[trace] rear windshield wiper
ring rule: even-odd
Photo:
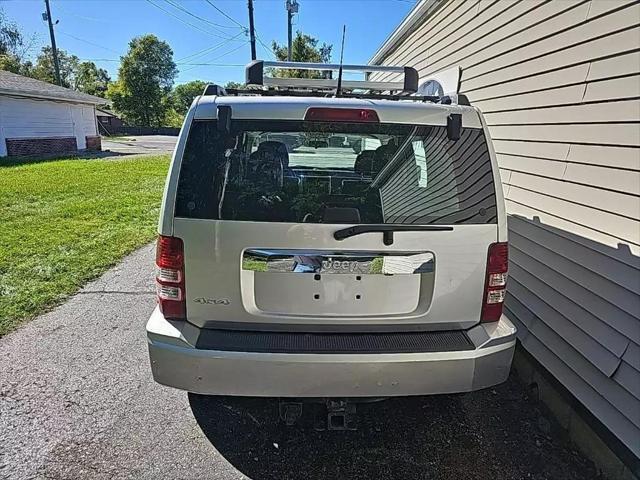
[[[336,240],[341,240],[365,233],[376,232],[383,232],[383,243],[386,245],[392,245],[394,240],[393,235],[394,232],[405,231],[452,231],[454,227],[448,226],[424,225],[378,225],[373,224],[369,225],[358,225],[342,229],[335,231],[333,235]]]

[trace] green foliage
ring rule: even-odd
[[[325,63],[330,62],[331,56],[332,46],[325,43],[319,44],[319,40],[309,35],[297,31],[292,43],[292,61],[302,62]],[[322,78],[322,72],[311,70],[293,70],[275,69],[272,74],[277,77],[312,78]],[[286,45],[278,45],[274,40],[272,48],[277,59],[281,61],[286,61],[288,52]]]
[[[171,94],[173,105],[177,114],[184,116],[187,112],[192,103],[194,98],[202,94],[207,84],[206,82],[200,80],[196,80],[183,84],[177,85],[173,90]]]
[[[31,62],[24,62],[24,57],[28,52],[33,41],[33,37],[29,40],[25,38],[18,28],[16,24],[8,19],[0,8],[0,70],[4,70],[23,75],[28,75],[32,67]]]
[[[50,83],[57,84],[56,80],[55,71],[52,48],[49,46],[44,46],[36,59],[36,61],[30,76]],[[77,56],[73,55],[69,55],[66,51],[57,49],[60,70],[61,86],[68,88],[72,88],[74,84],[77,70],[80,62]]]
[[[177,112],[174,107],[169,108],[165,117],[164,125],[163,126],[179,128],[182,126],[185,116],[185,115]]]
[[[2,10],[0,10],[0,55],[17,55],[19,50],[24,44],[24,39],[16,24],[8,20],[6,16]]]
[[[64,50],[57,49],[60,70],[61,86],[89,94],[104,97],[109,83],[111,80],[106,70],[97,67],[94,63],[89,61],[81,62],[76,55],[69,54]],[[21,69],[15,72],[57,85],[52,49],[48,46],[44,46],[37,58],[35,65],[23,64]]]
[[[73,88],[76,90],[92,95],[101,97],[105,97],[106,92],[111,79],[105,69],[99,68],[93,62],[87,61],[79,63],[75,72]]]
[[[226,83],[224,87],[227,89],[244,89],[246,88],[246,84],[232,81],[230,81]]]
[[[22,62],[17,56],[10,54],[0,54],[0,70],[5,70],[17,74],[27,76],[31,76],[33,65],[29,62]]]
[[[118,80],[109,86],[107,93],[107,97],[112,100],[114,109],[119,113],[132,125],[155,126],[162,126],[166,124],[166,119],[171,109],[171,103],[168,99],[174,79],[177,74],[176,65],[173,60],[173,51],[167,43],[158,39],[155,35],[148,34],[131,40],[127,54],[121,58],[121,65],[118,72]]]
[[[89,280],[97,276],[128,253],[154,239],[164,182],[169,162],[167,155],[132,159],[75,159],[27,163],[10,166],[0,166],[0,196],[3,200],[0,206],[0,327],[0,336],[15,328],[21,322],[59,303]]]

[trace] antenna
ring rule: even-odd
[[[343,60],[344,46],[346,31],[346,25],[343,25],[342,42],[341,44],[340,59],[338,74],[337,87],[335,97],[340,97],[341,95],[342,86],[343,66]]]

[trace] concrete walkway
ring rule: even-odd
[[[596,478],[589,464],[558,437],[553,423],[546,420],[518,382],[513,379],[496,388],[470,394],[389,400],[360,407],[360,430],[346,433],[313,430],[314,410],[309,408],[302,427],[284,427],[278,420],[275,400],[210,398],[193,396],[157,385],[152,380],[148,363],[144,325],[155,304],[153,289],[153,246],[148,246],[136,252],[64,304],[0,340],[0,479],[107,479],[335,479],[575,479]]]

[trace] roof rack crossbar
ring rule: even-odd
[[[333,64],[298,62],[283,62],[256,60],[246,66],[246,84],[251,85],[303,88],[315,88],[324,89],[337,88],[337,80],[328,75],[324,78],[313,79],[309,78],[285,78],[265,76],[269,68],[303,70],[318,70],[324,72],[334,72],[340,69],[340,64]],[[403,75],[403,80],[396,82],[374,82],[366,80],[343,80],[342,88],[355,89],[385,91],[400,91],[410,93],[416,92],[418,88],[418,73],[414,68],[408,67],[369,65],[360,65],[346,64],[342,66],[343,71],[359,71],[365,74],[376,72],[398,73]]]
[[[304,97],[327,97],[329,93],[321,91],[295,90],[259,89],[226,89],[226,94],[234,96],[281,96]],[[372,93],[362,93],[344,92],[342,96],[344,98],[369,99],[372,100],[404,100],[418,102],[424,102],[439,103],[442,99],[437,96],[409,95],[384,94]]]

